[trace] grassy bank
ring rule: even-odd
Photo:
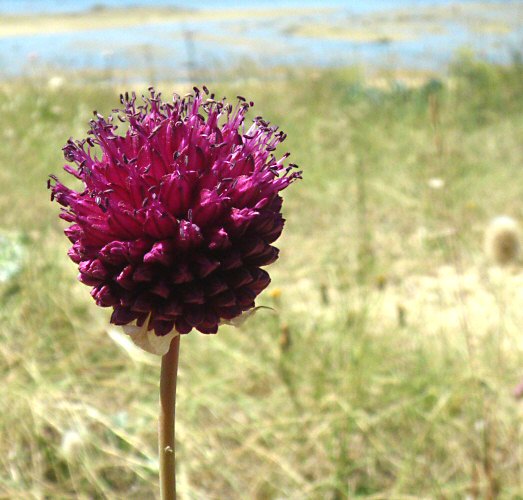
[[[482,253],[482,232],[490,216],[505,212],[523,221],[523,110],[522,65],[502,68],[461,60],[448,81],[433,81],[413,89],[391,83],[388,89],[370,87],[350,70],[296,72],[277,82],[217,83],[217,94],[245,95],[256,102],[255,112],[280,125],[289,137],[284,145],[304,171],[304,180],[288,190],[285,205],[288,226],[281,241],[281,258],[272,270],[273,282],[258,302],[276,309],[274,313],[261,311],[240,329],[224,327],[217,336],[189,335],[182,339],[177,428],[180,493],[182,498],[325,499],[365,498],[382,499],[429,498],[517,498],[523,490],[521,406],[510,394],[523,375],[523,286],[522,266],[501,270],[489,265]],[[108,312],[95,307],[86,287],[75,281],[74,265],[66,257],[67,242],[45,187],[47,174],[58,173],[63,162],[60,149],[70,135],[83,138],[93,109],[104,112],[116,106],[119,89],[95,85],[48,88],[39,82],[24,80],[0,89],[0,227],[3,234],[19,240],[26,252],[22,270],[0,286],[0,498],[153,498],[157,493],[156,424],[159,360],[130,349],[108,325]],[[173,89],[163,84],[164,95]]]

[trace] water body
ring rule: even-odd
[[[260,8],[274,9],[280,7],[293,7],[297,8],[316,7],[335,7],[359,13],[405,7],[416,8],[422,6],[445,5],[458,3],[454,0],[334,0],[218,0],[200,0],[197,4],[197,8],[202,9],[233,8],[241,9]],[[112,8],[149,7],[153,8],[162,7],[172,7],[187,8],[194,7],[194,3],[185,1],[157,0],[21,0],[0,0],[0,14],[18,14],[82,12],[101,7]],[[506,3],[506,0],[491,0],[491,4],[499,4]],[[464,0],[471,2],[475,0]]]
[[[304,64],[320,67],[357,64],[369,68],[397,68],[437,70],[445,67],[460,48],[468,48],[485,59],[502,63],[510,61],[513,53],[519,51],[523,41],[523,1],[484,0],[480,3],[464,0],[379,0],[341,1],[287,0],[199,1],[197,10],[187,2],[160,0],[86,0],[81,2],[72,0],[0,0],[0,77],[49,72],[103,70],[115,76],[118,72],[132,78],[174,78],[185,79],[206,70],[241,66],[246,60],[267,69],[275,66]],[[124,11],[147,6],[151,12],[158,8],[175,7],[196,11],[205,10],[235,12],[236,16],[195,16],[143,24],[119,25],[116,18]],[[13,15],[20,19],[26,16],[34,21],[34,27],[6,30]],[[103,26],[88,22],[101,12],[115,14],[115,25]],[[80,28],[62,28],[60,15],[86,21]],[[43,18],[56,19],[56,29],[39,29],[40,24],[35,14],[41,14]]]

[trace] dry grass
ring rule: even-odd
[[[178,410],[179,481],[182,499],[300,499],[517,498],[523,490],[521,408],[510,393],[523,374],[523,352],[520,337],[522,267],[501,270],[489,266],[482,254],[483,227],[493,214],[507,213],[523,221],[522,66],[502,69],[468,61],[460,63],[447,84],[432,82],[416,90],[393,86],[387,91],[370,88],[347,71],[296,73],[281,81],[216,84],[218,94],[246,95],[256,100],[256,112],[283,126],[293,158],[305,170],[305,180],[289,189],[285,209],[289,225],[281,241],[282,257],[272,270],[273,283],[258,302],[275,308],[276,312],[261,311],[240,330],[224,327],[217,336],[190,335],[182,339]],[[46,90],[40,82],[22,81],[0,90],[0,222],[2,229],[21,233],[26,249],[25,265],[19,275],[0,285],[0,373],[0,498],[154,498],[157,494],[156,421],[159,360],[124,347],[108,335],[107,312],[95,307],[65,254],[67,243],[45,188],[46,174],[60,171],[62,145],[69,136],[83,137],[91,109],[109,110],[117,103],[115,88],[91,86]]]

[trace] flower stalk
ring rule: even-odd
[[[151,87],[140,103],[135,93],[119,96],[123,108],[106,117],[95,111],[87,137],[81,140],[70,139],[64,148],[65,170],[83,184],[78,191],[69,188],[52,175],[48,183],[52,198],[62,206],[60,217],[70,225],[64,231],[73,245],[67,254],[78,267],[80,281],[91,288],[91,295],[100,307],[112,308],[111,323],[122,326],[136,346],[162,356],[160,384],[159,456],[161,500],[176,499],[175,468],[175,407],[180,335],[196,330],[204,334],[217,334],[219,325],[243,321],[256,311],[256,297],[270,284],[270,276],[263,268],[278,259],[279,249],[272,244],[279,238],[284,226],[281,192],[302,175],[295,164],[287,164],[288,152],[278,160],[274,153],[287,135],[257,115],[249,126],[245,117],[254,103],[240,96],[235,107],[224,99],[218,100],[204,87],[182,97],[175,93],[168,103]],[[125,123],[119,132],[117,121]]]
[[[159,440],[160,491],[162,500],[176,500],[175,463],[175,411],[177,378],[180,342],[180,337],[178,334],[172,341],[168,352],[162,357],[160,383],[160,399],[159,430],[158,434]]]

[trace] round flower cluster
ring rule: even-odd
[[[281,214],[282,198],[278,193],[300,176],[294,165],[284,165],[288,154],[277,160],[273,153],[285,134],[259,117],[245,130],[245,114],[253,104],[240,97],[236,106],[217,99],[204,88],[182,98],[176,94],[171,102],[163,102],[153,88],[138,106],[135,95],[120,96],[124,109],[106,118],[96,112],[87,140],[69,140],[63,151],[69,164],[63,168],[83,183],[83,190],[76,191],[65,186],[53,175],[49,184],[53,198],[64,207],[60,216],[71,225],[64,231],[73,244],[68,255],[79,267],[79,280],[92,288],[91,293],[99,306],[113,308],[111,323],[123,325],[135,322],[161,336],[171,332],[188,333],[193,327],[203,333],[216,333],[220,321],[233,319],[254,306],[255,298],[271,282],[268,273],[260,268],[277,260],[278,250],[272,244],[281,234],[285,222]],[[115,117],[125,125],[124,133],[118,134]]]

